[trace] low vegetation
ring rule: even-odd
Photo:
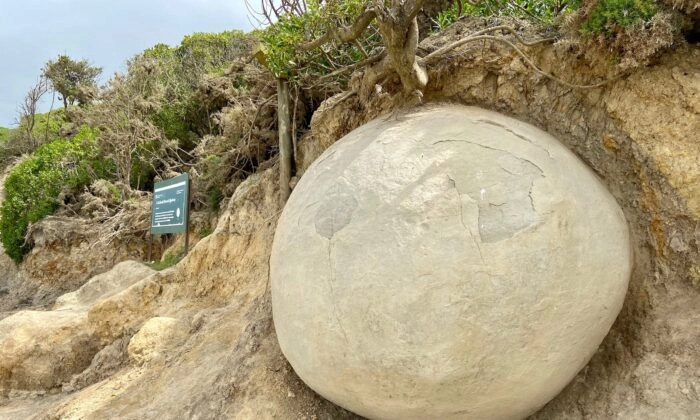
[[[161,271],[174,266],[184,257],[184,251],[181,253],[166,253],[161,260],[153,262],[148,264],[150,268],[151,268],[157,271]]]
[[[0,127],[0,143],[4,144],[9,138],[10,135],[12,131],[11,129],[4,127]]]

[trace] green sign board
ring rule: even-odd
[[[157,182],[154,187],[151,221],[151,234],[176,233],[181,233],[187,231],[189,203],[189,174],[186,173],[161,182]]]

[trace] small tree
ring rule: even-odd
[[[42,97],[49,90],[49,84],[46,78],[42,76],[32,88],[27,93],[22,103],[20,104],[18,114],[18,126],[22,128],[27,141],[31,149],[35,149],[38,145],[34,136],[34,129],[36,120],[36,116],[38,104]]]
[[[576,13],[575,29],[602,39],[615,38],[616,33],[632,34],[643,23],[650,21],[658,9],[659,0],[451,0],[438,0],[431,2],[424,0],[261,0],[258,16],[270,26],[261,32],[262,50],[256,57],[278,77],[293,78],[314,87],[331,82],[340,76],[355,72],[349,79],[351,94],[359,94],[361,100],[367,100],[375,91],[386,92],[381,88],[398,83],[398,90],[392,88],[397,104],[409,105],[420,99],[430,78],[431,67],[456,49],[470,43],[481,42],[502,43],[513,49],[534,72],[572,88],[594,88],[610,81],[581,85],[569,83],[541,70],[521,47],[552,41],[556,38],[544,38],[531,41],[523,39],[515,26],[501,23],[464,35],[459,39],[431,51],[418,50],[419,30],[418,18],[424,6],[429,5],[432,14],[442,10],[434,19],[436,26],[443,28],[456,20],[464,13],[481,16],[508,16],[532,19],[541,23],[552,24],[563,15]],[[652,41],[663,46],[672,45],[673,29],[659,24],[662,42]],[[651,45],[644,48],[649,56],[661,50],[660,46]],[[251,0],[246,0],[250,9],[255,10]],[[346,89],[335,89],[335,93]],[[617,49],[624,52],[618,44]]]
[[[97,95],[97,78],[102,72],[102,68],[90,66],[86,60],[75,61],[66,55],[59,55],[56,60],[50,60],[43,69],[43,76],[50,81],[52,89],[60,94],[65,110],[69,105],[80,104],[87,104]]]
[[[420,96],[429,78],[424,64],[416,52],[419,38],[418,15],[426,0],[351,0],[339,1],[263,0],[261,13],[266,21],[282,30],[262,39],[271,54],[271,69],[279,76],[286,72],[282,69],[292,62],[292,67],[296,66],[300,54],[320,50],[333,73],[347,69],[364,67],[363,85],[370,90],[378,81],[395,75],[401,84],[403,97]],[[338,57],[332,57],[334,49],[347,49],[346,53],[354,64],[339,64]],[[359,50],[360,56],[356,57],[354,45]],[[288,37],[287,31],[294,35]],[[348,48],[341,45],[354,46]]]

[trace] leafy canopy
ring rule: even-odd
[[[311,0],[306,3],[306,12],[302,14],[283,14],[276,23],[259,32],[265,64],[276,76],[296,80],[311,80],[315,78],[360,61],[375,53],[381,45],[381,38],[376,28],[372,27],[353,43],[342,43],[330,42],[318,48],[302,52],[298,47],[303,43],[317,39],[339,27],[350,25],[361,16],[369,3],[365,0],[348,0],[333,2],[322,2],[318,0]]]
[[[68,105],[81,104],[88,104],[97,92],[97,78],[102,72],[102,68],[90,66],[86,60],[75,61],[66,55],[59,55],[56,60],[51,60],[47,62],[43,70],[43,76],[47,78],[51,83],[53,90],[59,93],[66,109]]]

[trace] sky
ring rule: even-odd
[[[45,63],[61,54],[66,54],[75,60],[85,59],[93,65],[104,68],[100,83],[104,83],[116,72],[125,70],[126,59],[158,43],[178,45],[184,36],[196,32],[219,32],[235,29],[252,30],[244,0],[3,0],[0,10],[0,126],[14,127],[18,106],[27,92],[36,82]],[[49,101],[45,101],[42,111],[47,110]]]

